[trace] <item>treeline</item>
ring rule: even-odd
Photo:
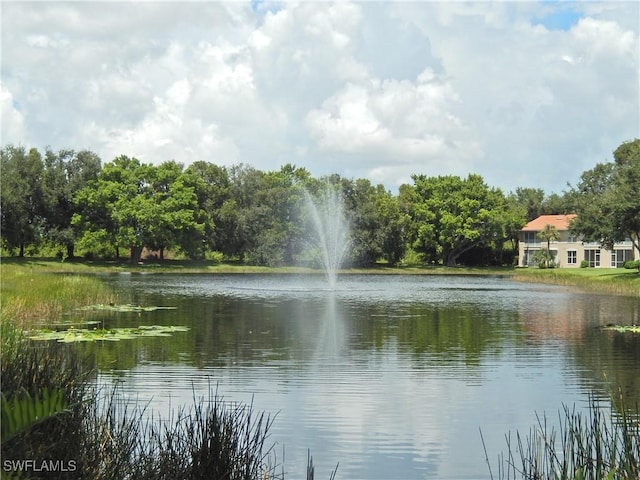
[[[137,263],[145,247],[162,258],[167,251],[192,259],[212,258],[243,261],[248,264],[273,266],[314,263],[311,218],[305,203],[305,195],[317,196],[328,187],[342,195],[351,236],[347,264],[364,267],[383,260],[392,266],[401,262],[452,265],[513,265],[517,252],[518,232],[526,222],[542,214],[580,212],[582,233],[604,242],[618,240],[640,230],[640,139],[622,144],[614,153],[615,160],[583,173],[580,183],[561,194],[546,195],[542,188],[519,188],[508,194],[486,184],[481,175],[471,174],[466,177],[413,175],[413,184],[402,185],[397,195],[365,179],[347,179],[336,174],[315,179],[306,169],[287,164],[274,171],[262,171],[243,164],[227,167],[199,160],[185,168],[172,160],[154,166],[124,155],[104,164],[93,151],[44,151],[9,145],[0,150],[2,184],[0,192],[2,243],[3,253],[22,256],[54,251],[63,257],[119,258],[124,254]],[[620,222],[607,224],[602,215],[618,215]]]

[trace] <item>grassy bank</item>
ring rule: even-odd
[[[169,418],[148,415],[144,405],[136,405],[115,390],[100,388],[94,384],[95,367],[91,357],[81,357],[73,345],[54,342],[36,342],[28,339],[24,330],[43,320],[50,324],[66,312],[89,304],[118,302],[117,296],[98,278],[87,273],[118,270],[117,266],[94,267],[86,264],[63,264],[59,262],[6,262],[0,267],[2,308],[0,320],[0,405],[2,432],[0,444],[0,456],[3,460],[0,476],[10,478],[43,478],[39,472],[53,468],[44,478],[96,480],[127,478],[138,480],[166,480],[179,478],[233,480],[283,480],[284,476],[272,445],[266,444],[272,420],[268,415],[254,412],[251,405],[228,404],[212,389],[207,398],[194,398],[192,404],[171,413]],[[310,457],[307,478],[313,480],[313,465]]]
[[[101,261],[97,262],[85,261],[62,262],[54,259],[2,259],[0,266],[1,293],[1,319],[7,319],[18,325],[29,326],[45,320],[50,321],[59,319],[61,314],[82,306],[94,304],[125,303],[99,279],[90,274],[127,272],[154,273],[264,274],[323,274],[320,270],[301,267],[268,267],[250,266],[239,263],[227,263],[165,260],[132,265],[124,260],[115,262]],[[391,267],[380,264],[369,268],[345,269],[341,274],[414,275],[492,275],[511,276],[515,281],[545,283],[576,287],[597,292],[635,296],[640,297],[640,275],[636,270],[595,268],[577,269],[553,269],[494,267],[477,268],[428,266],[418,265]]]
[[[640,275],[635,269],[605,268],[556,269],[526,268],[528,269],[516,269],[512,274],[515,281],[546,283],[569,286],[575,286],[589,290],[606,293],[636,296],[640,297]]]
[[[4,263],[0,267],[0,292],[1,304],[0,321],[7,321],[19,327],[25,327],[44,322],[49,323],[59,320],[63,314],[79,307],[98,303],[105,304],[117,302],[117,296],[98,278],[85,274],[71,273],[64,275],[53,274],[61,270],[48,263],[37,264],[31,263],[26,264]]]

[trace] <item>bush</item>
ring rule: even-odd
[[[580,268],[588,268],[589,266],[589,262],[586,260],[582,260],[580,264]]]
[[[629,260],[624,263],[624,268],[627,269],[640,269],[640,260]]]
[[[207,251],[205,254],[205,259],[209,261],[212,261],[216,263],[221,263],[224,259],[224,255],[222,252],[216,251]]]
[[[537,264],[539,268],[555,268],[555,255],[551,252],[545,249],[542,249],[535,252],[533,256],[533,262]]]

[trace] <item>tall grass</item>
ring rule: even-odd
[[[631,413],[621,404],[619,414],[608,414],[595,399],[591,399],[587,414],[565,407],[559,414],[559,428],[549,427],[546,416],[538,417],[537,427],[532,429],[525,438],[517,432],[514,440],[510,433],[507,437],[507,455],[500,455],[497,471],[498,479],[555,480],[636,480],[640,477],[640,412]],[[490,463],[489,469],[493,480]]]
[[[0,321],[8,321],[20,327],[27,328],[38,322],[50,323],[60,319],[63,313],[71,311],[77,307],[100,303],[105,304],[117,302],[117,295],[99,279],[91,276],[72,274],[55,274],[49,273],[37,267],[9,264],[0,266],[0,294],[1,302]]]
[[[2,442],[1,451],[3,460],[35,460],[37,466],[47,459],[74,464],[76,469],[63,473],[62,478],[103,479],[123,478],[138,479],[190,479],[206,478],[236,480],[272,478],[274,469],[267,462],[269,451],[265,444],[271,419],[263,414],[255,415],[250,406],[225,404],[216,394],[206,399],[195,399],[192,407],[183,409],[170,419],[147,417],[143,407],[129,405],[116,390],[106,394],[91,385],[91,370],[70,346],[47,342],[29,342],[15,327],[3,322],[1,377],[3,400],[38,398],[43,391],[57,389],[64,390],[68,409],[37,424]]]
[[[129,403],[117,388],[107,391],[96,388],[93,383],[92,365],[78,356],[73,346],[50,342],[34,342],[27,340],[22,331],[9,323],[1,322],[2,340],[0,379],[2,387],[2,408],[43,398],[42,393],[48,391],[64,392],[66,408],[1,441],[2,478],[41,478],[44,472],[7,470],[5,462],[32,460],[38,466],[46,461],[74,467],[65,472],[57,471],[47,478],[95,480],[125,479],[136,480],[212,479],[217,480],[272,480],[284,478],[284,471],[279,471],[273,445],[268,444],[269,432],[273,419],[264,413],[256,413],[251,405],[227,403],[210,388],[209,397],[193,398],[193,405],[172,412],[168,419],[148,414],[143,406]],[[313,465],[310,457],[307,480],[313,480]]]
[[[2,388],[2,408],[4,417],[7,404],[22,405],[22,416],[28,415],[25,407],[48,392],[61,391],[67,407],[64,411],[37,422],[9,439],[2,438],[1,451],[3,460],[47,460],[54,459],[66,464],[75,459],[83,440],[82,429],[83,415],[92,371],[90,363],[82,361],[70,346],[49,342],[29,343],[18,328],[3,320],[0,324],[2,339],[2,348],[0,360],[0,384]]]
[[[513,276],[514,280],[522,281],[547,283],[570,286],[577,286],[584,289],[595,290],[604,293],[638,296],[640,297],[640,275],[637,270],[632,269],[596,268],[560,268],[550,269],[529,268],[516,270]]]
[[[264,414],[255,414],[251,406],[226,404],[222,398],[213,393],[207,398],[194,399],[193,406],[183,408],[169,418],[149,417],[145,414],[144,407],[128,405],[122,396],[114,390],[105,403],[96,399],[89,403],[83,427],[84,441],[80,461],[82,473],[78,478],[99,479],[124,478],[151,480],[156,479],[208,479],[249,480],[275,478],[275,466],[269,463],[271,448],[265,444],[272,419]]]

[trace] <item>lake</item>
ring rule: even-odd
[[[596,327],[611,323],[640,324],[640,303],[637,298],[589,293],[566,287],[521,283],[495,276],[342,275],[335,290],[329,290],[321,275],[117,274],[103,277],[136,304],[177,307],[173,310],[138,313],[95,313],[105,326],[184,325],[191,329],[168,336],[91,345],[100,368],[98,383],[119,383],[125,395],[166,416],[169,409],[192,404],[193,396],[206,396],[212,388],[227,401],[252,404],[254,411],[275,415],[269,438],[287,479],[305,479],[308,451],[313,456],[316,479],[328,479],[338,463],[337,479],[484,479],[490,477],[480,434],[481,429],[495,475],[497,455],[506,451],[505,435],[518,430],[525,436],[536,423],[536,415],[546,414],[552,424],[564,405],[586,410],[591,394],[603,399],[620,387],[630,405],[640,401],[640,336],[606,331]]]

